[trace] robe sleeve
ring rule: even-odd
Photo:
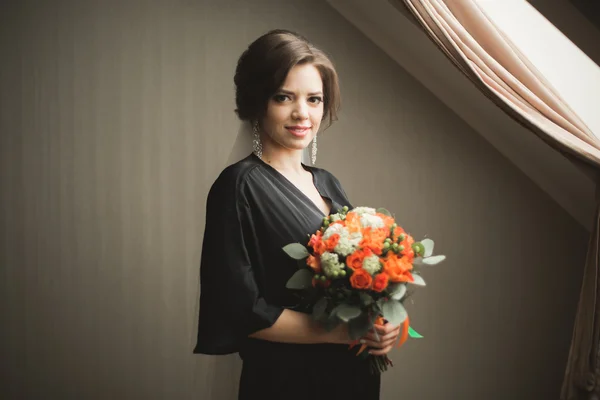
[[[282,307],[268,304],[261,295],[255,280],[246,245],[253,234],[251,212],[244,194],[244,171],[229,168],[222,173],[212,186],[208,196],[206,210],[206,220],[200,265],[200,299],[197,340],[193,353],[216,355],[239,352],[242,342],[252,333],[272,326],[283,311]]]

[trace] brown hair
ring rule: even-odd
[[[340,95],[338,77],[332,62],[326,54],[310,43],[307,39],[296,33],[287,30],[277,29],[268,32],[252,42],[239,58],[234,78],[236,89],[236,113],[241,120],[250,121],[260,120],[266,112],[268,101],[284,83],[288,73],[294,66],[308,63],[315,66],[320,73],[323,84],[324,107],[323,120],[328,119],[328,127],[336,120],[340,102]]]

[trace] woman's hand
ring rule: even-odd
[[[371,348],[370,354],[378,356],[386,354],[390,352],[397,340],[400,333],[400,326],[394,326],[388,322],[383,325],[375,324],[374,327],[380,337],[378,341],[372,330],[361,339],[361,343],[365,344]]]

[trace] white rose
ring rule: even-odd
[[[381,228],[385,227],[385,225],[383,221],[379,216],[367,214],[363,214],[360,219],[361,224],[364,228],[368,227],[375,228]]]
[[[321,265],[324,273],[327,277],[331,278],[335,278],[339,276],[339,274],[344,268],[343,264],[339,264],[339,259],[337,254],[328,252],[324,252],[321,256]]]
[[[363,261],[363,269],[367,271],[369,274],[373,275],[381,270],[381,267],[379,257],[375,255],[371,255],[373,256],[366,257]]]
[[[340,224],[336,224],[329,226],[325,231],[323,235],[323,239],[329,239],[333,234],[337,234],[341,236],[339,237],[344,237],[348,236],[349,232],[348,232],[347,228]]]
[[[345,257],[353,253],[355,249],[355,247],[350,240],[346,237],[340,239],[338,243],[334,249],[335,252]]]
[[[350,211],[357,213],[360,216],[366,214],[374,215],[376,214],[376,210],[374,208],[366,207],[357,207]]]
[[[361,232],[355,232],[350,234],[348,239],[352,245],[352,246],[357,247],[363,239],[363,236]]]

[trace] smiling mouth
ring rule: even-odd
[[[308,127],[286,127],[286,129],[296,136],[303,136],[312,128]]]

